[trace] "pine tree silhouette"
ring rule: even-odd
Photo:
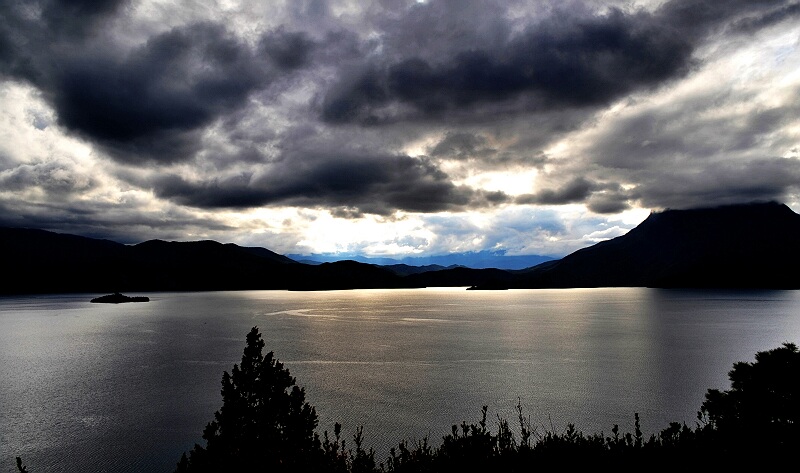
[[[305,390],[296,385],[295,379],[283,365],[274,358],[273,352],[262,355],[264,344],[257,327],[253,327],[247,336],[247,342],[240,364],[235,364],[230,374],[224,371],[222,382],[223,405],[202,433],[207,447],[196,445],[187,457],[185,453],[178,464],[177,472],[236,471],[300,471],[312,468],[321,462],[321,443],[315,431],[318,420],[315,409],[305,401]]]

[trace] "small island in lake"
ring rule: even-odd
[[[96,303],[111,303],[116,304],[120,303],[137,302],[149,302],[149,298],[144,296],[127,296],[120,293],[116,293],[112,294],[94,298],[89,302]]]

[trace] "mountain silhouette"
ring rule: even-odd
[[[336,290],[347,289],[396,288],[419,287],[395,274],[391,270],[375,265],[348,260],[329,263],[325,263],[318,265],[302,265],[304,270],[303,277],[298,278],[287,288],[291,290]]]
[[[114,242],[34,229],[0,228],[0,249],[6,281],[0,288],[0,294],[60,293],[93,292],[238,290],[247,289],[292,289],[307,290],[408,287],[409,283],[390,271],[372,265],[353,262],[343,262],[314,266],[301,264],[264,248],[244,247],[212,241],[178,242],[151,240],[135,245],[125,245]]]
[[[559,260],[542,264],[520,273],[506,286],[515,288],[619,287],[704,288],[800,288],[800,274],[797,270],[800,259],[800,216],[783,204],[767,202],[685,210],[669,210],[653,213],[642,223],[624,235],[577,251]]]
[[[514,280],[513,274],[509,271],[491,268],[481,269],[477,269],[462,267],[453,268],[424,272],[407,276],[405,279],[416,286],[431,287],[446,287],[477,286],[477,288],[487,288],[498,289],[507,288]]]
[[[559,260],[549,261],[524,270],[474,269],[462,267],[443,268],[439,266],[424,268],[396,265],[385,267],[348,260],[314,265],[303,264],[263,248],[224,244],[213,241],[175,242],[152,240],[135,245],[125,245],[109,241],[32,229],[0,228],[0,251],[7,280],[0,288],[0,294],[37,293],[275,289],[306,290],[467,286],[477,289],[597,287],[740,288],[800,289],[800,216],[783,204],[770,202],[732,205],[722,207],[654,212],[641,224],[624,235],[577,251]]]

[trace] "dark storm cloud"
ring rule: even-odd
[[[42,18],[47,24],[49,33],[59,36],[82,37],[108,17],[118,12],[130,0],[51,0],[41,2],[43,8],[42,13]]]
[[[262,36],[260,47],[269,57],[275,65],[283,69],[293,69],[307,65],[315,45],[314,41],[304,32],[288,32],[282,29],[270,32]]]
[[[468,164],[471,169],[480,170],[493,170],[520,167],[541,169],[548,161],[548,157],[543,151],[535,151],[543,146],[542,138],[533,135],[543,130],[537,124],[533,127],[531,121],[525,123],[525,129],[518,132],[524,136],[513,136],[517,131],[511,132],[507,129],[502,132],[499,137],[475,131],[449,131],[437,142],[427,147],[426,151],[430,157],[445,160],[457,160]],[[557,120],[552,120],[548,125],[555,125]]]
[[[310,158],[307,154],[302,161],[292,161],[284,166],[274,168],[262,176],[242,175],[231,178],[197,182],[191,182],[176,175],[158,178],[153,185],[157,195],[181,204],[205,208],[241,208],[274,205],[295,205],[338,209],[339,214],[355,216],[365,213],[386,215],[398,210],[417,212],[432,212],[493,205],[506,200],[505,194],[497,192],[488,193],[453,185],[449,177],[428,160],[403,156],[379,156],[330,154]]]
[[[582,148],[567,173],[591,169],[590,178],[597,181],[611,180],[629,183],[629,192],[609,188],[592,194],[587,204],[613,208],[614,203],[635,202],[644,207],[655,208],[663,207],[680,208],[727,204],[739,201],[766,200],[786,201],[800,186],[800,160],[778,156],[790,155],[797,142],[795,134],[781,132],[792,125],[800,114],[800,101],[791,101],[770,107],[763,106],[755,95],[705,92],[701,90],[664,106],[635,109],[611,122],[600,133],[587,136]],[[800,89],[796,86],[782,91],[789,96],[799,96]]]
[[[655,208],[681,208],[694,207],[701,203],[708,205],[718,205],[754,201],[785,201],[789,194],[798,190],[800,179],[800,163],[797,159],[763,158],[747,162],[727,161],[723,160],[706,164],[702,169],[690,168],[669,173],[648,173],[641,177],[641,184],[631,192],[633,198],[638,199],[644,207]]]
[[[550,17],[517,33],[508,32],[503,42],[490,41],[490,50],[480,38],[470,38],[467,44],[453,44],[449,54],[433,58],[422,58],[413,51],[405,51],[405,57],[386,63],[375,61],[354,74],[347,76],[327,93],[323,104],[322,117],[331,122],[384,123],[402,119],[439,117],[452,112],[479,111],[488,104],[506,104],[517,112],[600,105],[636,89],[657,86],[667,80],[682,76],[690,69],[693,44],[677,30],[657,16],[643,12],[628,13],[612,8],[607,13],[594,15],[558,10]]]
[[[198,132],[216,119],[242,107],[251,93],[269,85],[276,74],[267,54],[260,55],[219,24],[202,23],[180,27],[154,37],[121,59],[114,57],[75,57],[66,59],[54,74],[51,94],[60,122],[68,128],[95,140],[111,151],[113,156],[124,161],[149,160],[169,162],[190,159],[201,145]],[[300,63],[289,63],[288,57],[280,57],[280,68],[296,67]],[[282,33],[275,33],[261,45],[276,43]]]
[[[125,0],[45,0],[38,1],[22,0],[9,0],[0,3],[0,74],[18,77],[33,81],[46,79],[46,72],[40,68],[44,56],[57,55],[55,49],[59,49],[65,43],[79,44],[99,28],[111,17],[120,12],[129,1]]]
[[[277,77],[307,64],[315,43],[303,33],[290,31],[284,28],[266,32],[256,46],[251,46],[220,23],[204,22],[184,25],[153,36],[132,49],[126,49],[103,37],[91,34],[113,14],[119,12],[124,2],[43,2],[40,16],[31,14],[36,5],[11,4],[3,7],[4,19],[0,21],[0,54],[4,65],[0,71],[7,77],[26,81],[39,88],[56,111],[59,123],[67,129],[102,146],[113,157],[124,162],[174,162],[191,158],[201,148],[200,131],[217,119],[242,108],[250,95],[269,86]]]
[[[591,211],[598,214],[616,214],[631,208],[632,197],[626,192],[619,188],[615,190],[608,190],[592,194],[587,202],[587,208]]]
[[[610,7],[601,14],[571,5],[553,9],[549,15],[523,27],[504,19],[503,12],[491,3],[467,2],[466,10],[489,26],[475,25],[462,15],[451,14],[450,2],[433,2],[410,9],[407,15],[386,23],[388,53],[364,62],[360,67],[343,70],[340,80],[328,90],[321,104],[321,117],[331,123],[384,124],[407,120],[457,118],[463,121],[481,121],[499,114],[540,112],[565,108],[590,108],[604,105],[631,92],[653,88],[686,75],[697,62],[693,56],[698,45],[710,35],[729,25],[741,32],[769,25],[798,15],[798,4],[778,0],[711,2],[696,0],[672,0],[651,12]]]
[[[221,109],[237,104],[259,83],[264,71],[252,64],[257,63],[247,49],[229,36],[221,26],[212,24],[199,24],[176,29],[153,38],[122,62],[112,58],[77,58],[67,63],[66,71],[57,74],[55,103],[60,118],[67,126],[101,139],[124,142],[165,129],[192,129],[207,121]]]
[[[71,57],[61,62],[59,70],[54,72],[51,94],[60,122],[68,128],[96,140],[127,159],[151,159],[168,162],[186,159],[193,150],[187,134],[209,123],[217,117],[240,106],[252,91],[264,86],[271,78],[265,62],[256,57],[253,51],[230,34],[221,25],[202,23],[175,29],[152,38],[122,59],[114,57]]]
[[[430,156],[452,159],[466,159],[480,157],[495,153],[497,151],[488,147],[486,138],[482,135],[465,132],[448,132],[443,139],[429,149]]]
[[[516,198],[516,202],[520,204],[533,204],[558,205],[585,201],[598,186],[594,183],[582,177],[576,177],[559,188],[553,189],[545,189],[541,190],[535,194],[522,195]]]
[[[49,204],[33,204],[25,202],[0,202],[0,226],[27,228],[35,228],[96,238],[108,239],[125,244],[133,244],[152,239],[156,234],[160,239],[185,240],[188,232],[200,234],[232,231],[234,228],[213,218],[206,218],[178,209],[164,209],[157,213],[139,207],[134,204],[93,202],[89,203],[80,201],[64,202],[53,201]]]
[[[138,37],[159,27],[124,1],[0,1],[0,78],[30,83],[53,109],[60,128],[86,140],[119,162],[140,165],[185,163],[152,182],[136,183],[170,202],[206,209],[291,205],[325,208],[345,218],[369,213],[387,215],[396,210],[430,212],[484,208],[507,202],[556,205],[583,202],[595,213],[613,213],[637,202],[672,201],[663,182],[652,177],[669,167],[658,162],[680,156],[713,156],[721,148],[734,151],[751,147],[795,116],[782,109],[753,114],[734,140],[715,124],[666,131],[661,125],[670,105],[597,139],[595,150],[573,159],[582,163],[564,172],[565,161],[551,160],[542,151],[592,118],[604,106],[635,92],[652,90],[686,76],[701,60],[695,53],[710,38],[747,32],[797,17],[799,5],[775,0],[712,2],[696,0],[671,0],[652,10],[610,7],[596,10],[582,2],[507,2],[442,0],[423,3],[392,0],[338,14],[323,1],[292,2],[275,18],[286,18],[282,27],[270,24],[271,19],[242,19],[242,9],[230,23],[222,12],[205,22],[175,20],[179,26]],[[452,184],[458,172],[507,170],[522,166],[544,168],[547,163],[552,186],[516,199]],[[15,190],[52,183],[51,193],[73,193],[83,181],[60,181],[57,169],[21,169],[4,177]],[[704,196],[695,192],[704,182],[678,179],[674,191],[703,198],[729,187],[749,195],[782,194],[789,184],[772,187],[765,181],[749,187],[730,170],[717,189]],[[425,150],[431,158],[409,158],[406,145],[443,137]],[[309,147],[301,144],[314,135],[335,136]],[[117,33],[114,29],[132,18],[143,22]],[[449,176],[438,167],[445,159],[452,168]],[[606,182],[626,182],[627,192]],[[687,174],[703,168],[699,165],[685,167]],[[193,10],[186,18],[205,15]],[[294,129],[300,136],[287,139]]]
[[[544,188],[534,194],[528,194],[517,196],[514,201],[518,204],[555,205],[562,205],[576,203],[585,203],[590,211],[600,214],[613,214],[629,209],[634,198],[618,184],[606,182],[596,182],[584,177],[575,177],[560,186],[553,188]]]
[[[749,23],[754,26],[759,23],[764,26],[778,22],[795,14],[796,2],[788,2],[784,0],[731,0],[714,2],[702,0],[671,0],[663,5],[660,9],[659,14],[664,20],[676,25],[684,35],[703,36],[710,30],[722,26],[731,21],[738,22]]]

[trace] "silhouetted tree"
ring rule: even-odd
[[[800,447],[800,352],[794,343],[786,343],[781,347],[755,354],[755,363],[737,362],[729,373],[731,389],[724,391],[709,389],[698,416],[707,423],[705,427],[706,433],[713,435],[714,443],[724,449],[734,451],[744,447],[749,450],[770,451],[788,451]]]
[[[224,372],[222,380],[223,405],[202,433],[207,447],[196,445],[189,455],[184,454],[177,468],[177,472],[221,471],[303,471],[321,464],[323,452],[319,438],[315,431],[318,419],[314,408],[305,401],[305,390],[295,385],[295,379],[283,365],[275,359],[272,352],[262,355],[264,344],[257,327],[253,327],[248,336],[241,363],[234,366],[230,374]]]

